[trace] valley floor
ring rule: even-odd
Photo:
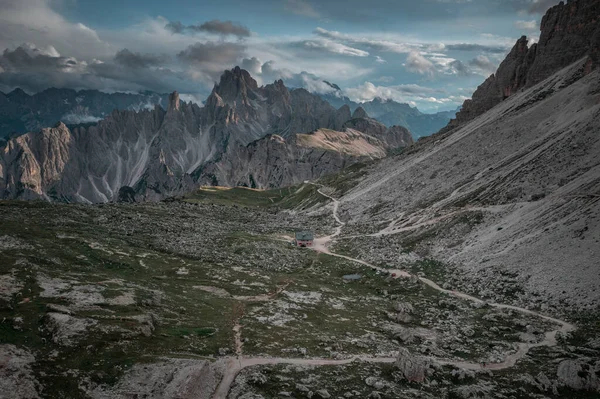
[[[594,397],[598,383],[600,347],[596,314],[571,314],[565,322],[562,315],[482,301],[447,285],[457,273],[450,266],[399,248],[395,256],[404,262],[368,262],[343,243],[348,236],[335,199],[327,187],[303,185],[293,189],[264,192],[248,190],[203,190],[181,201],[146,204],[86,206],[1,201],[0,248],[0,392],[9,392],[9,397],[132,397],[259,398],[282,397],[437,397]],[[315,251],[293,247],[286,237],[301,229],[311,229],[319,237]],[[359,240],[379,240],[376,234],[364,235],[351,231]]]

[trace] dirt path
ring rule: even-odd
[[[434,289],[440,292],[473,302],[487,305],[495,308],[513,310],[525,314],[541,318],[559,325],[560,328],[546,332],[544,340],[537,343],[519,343],[517,351],[506,356],[504,361],[483,366],[477,363],[461,362],[435,359],[437,362],[473,370],[487,369],[492,370],[498,370],[513,367],[519,359],[523,358],[531,348],[543,346],[553,346],[557,344],[556,335],[559,331],[564,333],[576,330],[576,326],[570,323],[523,308],[504,304],[486,302],[480,299],[458,291],[444,289],[431,280],[411,274],[403,270],[381,268],[364,261],[347,256],[334,253],[329,250],[328,246],[333,239],[341,234],[341,228],[346,224],[340,220],[337,214],[340,205],[338,200],[324,193],[319,189],[319,193],[327,197],[333,201],[333,217],[339,225],[334,234],[320,239],[313,249],[323,253],[359,263],[385,273],[389,273],[395,278],[415,278]],[[364,236],[377,236],[397,233],[401,231],[424,226],[444,219],[456,213],[454,212],[432,220],[421,222],[415,225],[395,229],[395,224],[399,219],[391,222],[389,226],[378,233]],[[480,210],[473,208],[472,210]]]
[[[440,292],[466,300],[502,309],[507,309],[541,318],[560,325],[558,329],[546,332],[544,340],[537,343],[518,343],[516,352],[506,355],[503,362],[483,365],[479,363],[446,359],[430,358],[435,362],[442,365],[451,365],[456,367],[475,371],[486,370],[499,370],[514,367],[517,362],[525,356],[531,348],[543,346],[553,346],[557,344],[556,335],[559,331],[565,333],[577,329],[573,324],[526,309],[510,305],[486,302],[480,299],[458,291],[445,289],[427,278],[414,275],[404,270],[394,269],[386,269],[356,258],[331,252],[329,248],[330,243],[341,234],[344,223],[338,215],[339,201],[331,196],[323,192],[321,187],[317,192],[333,201],[332,215],[338,225],[333,234],[315,239],[313,250],[360,264],[389,275],[393,278],[414,278]],[[233,328],[235,340],[236,357],[227,358],[227,365],[225,373],[212,399],[225,399],[237,375],[243,368],[258,365],[292,364],[312,366],[345,365],[357,361],[376,363],[392,363],[396,361],[396,357],[372,357],[365,355],[361,355],[346,359],[283,358],[272,357],[243,357],[242,326],[237,322]],[[388,227],[380,232],[366,236],[375,236],[399,233],[403,229],[412,229],[434,223],[452,215],[448,214],[437,219],[421,222],[414,225],[395,228],[395,224],[400,220],[392,221]],[[252,302],[266,301],[271,300],[285,289],[289,283],[277,289],[274,293],[252,297],[233,297],[237,299]]]

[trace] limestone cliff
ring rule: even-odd
[[[567,4],[563,2],[549,9],[543,18],[540,25],[541,32],[539,42],[528,46],[528,40],[524,35],[520,38],[498,68],[497,72],[484,81],[473,94],[472,99],[465,101],[461,110],[450,123],[449,127],[456,127],[482,114],[518,91],[532,86],[542,81],[561,69],[586,56],[588,60],[583,72],[588,73],[600,65],[600,0],[571,0]]]

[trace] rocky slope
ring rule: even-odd
[[[482,114],[504,100],[522,89],[531,87],[563,68],[582,58],[587,57],[584,73],[588,73],[600,65],[600,0],[571,0],[566,3],[563,2],[549,9],[540,24],[541,33],[539,41],[529,46],[528,39],[524,36],[519,39],[506,58],[500,65],[496,73],[488,78],[473,94],[472,99],[465,101],[461,110],[448,127],[455,127],[463,124]]]
[[[362,248],[359,255],[366,260],[380,259],[393,266],[403,267],[398,248],[410,249],[453,266],[464,275],[448,284],[484,298],[509,300],[524,306],[543,309],[598,310],[600,278],[597,267],[598,243],[600,236],[600,142],[596,127],[600,126],[600,69],[589,72],[587,60],[581,59],[534,86],[514,94],[489,111],[458,128],[421,141],[399,156],[385,159],[367,168],[356,187],[341,197],[341,211],[348,221],[346,235],[367,231],[375,234],[373,240],[358,245],[353,241],[353,248]]]
[[[412,144],[412,137],[406,129],[399,127],[387,128],[379,123],[368,119],[353,119],[347,123],[343,132],[327,129],[321,129],[308,134],[296,134],[285,139],[277,135],[271,135],[246,145],[230,146],[218,161],[208,163],[196,172],[199,177],[199,182],[204,185],[241,186],[264,189],[287,186],[308,180],[313,180],[338,171],[356,162],[384,158],[390,149],[402,148]],[[357,124],[364,121],[361,131],[347,126]]]
[[[341,107],[347,105],[352,112],[361,106],[366,111],[369,116],[376,119],[387,126],[401,126],[406,128],[411,131],[415,139],[431,135],[447,125],[450,120],[455,117],[457,111],[444,111],[431,114],[423,113],[416,108],[404,103],[400,103],[393,100],[377,98],[367,102],[359,103],[352,101],[341,93],[341,89],[336,85],[331,85],[339,91],[329,94],[320,96],[335,107]]]
[[[155,105],[168,106],[168,95],[148,92],[139,94],[117,93],[105,93],[95,90],[85,90],[77,91],[70,89],[61,89],[51,88],[30,96],[21,89],[16,89],[6,94],[0,92],[0,139],[32,131],[37,131],[45,127],[52,126],[61,121],[69,125],[96,122],[110,114],[114,110],[131,110],[152,109]]]
[[[117,199],[120,188],[129,187],[142,199],[158,199],[188,191],[196,185],[198,180],[204,181],[200,166],[224,159],[223,154],[234,151],[268,135],[275,134],[287,139],[299,133],[309,133],[321,128],[341,130],[352,117],[347,106],[337,110],[320,98],[301,89],[289,91],[281,80],[260,88],[247,71],[236,68],[225,72],[202,108],[194,104],[180,101],[176,92],[171,95],[166,110],[156,105],[153,110],[129,111],[116,111],[95,125],[70,128],[62,123],[37,133],[29,133],[10,140],[0,149],[0,198],[42,199],[87,202],[105,202]],[[386,150],[406,145],[410,142],[402,139],[407,131],[400,129],[389,129],[369,118],[363,127],[354,129],[379,139]],[[340,160],[335,164],[342,166],[360,157],[342,153],[325,156]],[[264,186],[276,186],[278,180],[293,183],[305,178],[297,176],[293,178],[260,182]],[[313,177],[332,170],[330,164],[325,170],[313,169]],[[279,162],[266,155],[264,168]],[[303,154],[291,148],[283,150],[289,155],[299,156]],[[323,154],[334,150],[320,148]],[[291,157],[286,162],[295,162]]]

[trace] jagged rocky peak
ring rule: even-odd
[[[474,93],[471,100],[466,100],[461,110],[449,126],[454,127],[463,124],[484,113],[502,101],[519,91],[539,83],[558,71],[587,56],[584,73],[589,73],[600,65],[600,0],[572,0],[567,3],[561,2],[547,11],[540,25],[541,32],[539,42],[528,46],[528,38],[524,36],[519,38],[496,72],[480,85]]]
[[[354,119],[363,118],[367,118],[369,117],[367,113],[363,108],[359,106],[354,112],[352,115],[353,120]]]
[[[175,91],[169,95],[169,101],[168,110],[170,111],[177,110],[177,112],[180,108],[180,101],[179,92]]]
[[[219,96],[224,102],[230,105],[234,105],[235,102],[241,100],[243,105],[249,105],[248,99],[253,99],[254,95],[253,91],[258,89],[258,84],[252,77],[249,72],[237,66],[230,70],[226,70],[222,75],[218,84],[214,87],[213,92]]]

